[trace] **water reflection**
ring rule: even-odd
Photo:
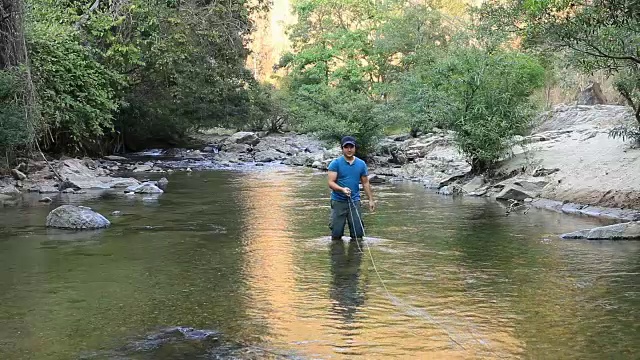
[[[639,300],[640,242],[602,242],[562,241],[550,235],[593,226],[598,221],[540,211],[504,216],[504,208],[483,199],[448,198],[426,193],[422,187],[399,186],[376,189],[381,202],[377,215],[367,215],[368,236],[364,244],[330,241],[327,233],[328,199],[325,176],[315,177],[308,173],[271,170],[252,173],[196,173],[171,176],[172,188],[151,205],[121,197],[102,197],[87,204],[105,215],[119,209],[124,216],[110,217],[113,225],[105,231],[72,235],[43,228],[45,216],[56,204],[14,208],[0,214],[0,359],[73,359],[79,352],[109,354],[136,339],[157,339],[158,330],[182,326],[219,332],[225,340],[211,345],[189,344],[191,334],[174,334],[146,356],[129,358],[234,358],[241,359],[268,358],[267,353],[298,354],[304,358],[374,358],[445,359],[516,358],[633,358],[640,350],[637,327],[640,322]],[[389,294],[381,284],[369,253],[369,248]]]
[[[359,309],[364,303],[365,297],[364,288],[359,288],[362,257],[363,253],[361,249],[362,244],[356,241],[349,241],[347,247],[341,239],[340,241],[332,241],[330,248],[332,281],[330,293],[330,297],[333,301],[331,309],[333,313],[339,316],[344,323],[344,330],[352,330],[357,326],[354,326],[354,320]]]

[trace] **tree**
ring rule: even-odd
[[[449,53],[409,76],[402,89],[401,107],[407,106],[408,111],[417,117],[416,125],[426,129],[432,126],[439,126],[456,131],[455,142],[462,152],[466,155],[474,173],[480,173],[488,170],[512,148],[512,138],[516,135],[524,135],[528,129],[535,109],[530,99],[533,91],[543,85],[544,69],[531,57],[516,52],[496,51],[491,53],[475,47],[457,47],[451,49]]]
[[[369,152],[386,126],[394,126],[398,117],[390,116],[387,105],[395,83],[400,79],[401,75],[418,63],[424,62],[435,47],[444,47],[448,41],[447,31],[442,24],[439,12],[428,7],[401,0],[381,3],[376,2],[324,0],[304,0],[295,2],[294,8],[299,22],[290,29],[290,36],[293,46],[292,53],[284,55],[279,65],[288,68],[288,75],[283,83],[293,100],[294,118],[298,119],[306,130],[313,130],[323,136],[334,139],[347,134],[358,134],[362,153]]]
[[[481,27],[485,34],[490,32],[501,33],[504,39],[512,40],[522,40],[522,45],[526,48],[536,48],[545,51],[566,51],[571,55],[569,59],[570,63],[587,72],[603,70],[616,76],[616,88],[634,110],[634,114],[640,128],[640,47],[640,2],[636,0],[623,1],[611,0],[537,0],[533,1],[487,2],[477,12]],[[638,133],[640,140],[640,129]]]

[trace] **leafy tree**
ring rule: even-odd
[[[284,55],[279,65],[286,67],[289,73],[284,84],[292,99],[293,117],[299,121],[305,130],[313,131],[327,138],[338,138],[347,133],[358,134],[363,155],[369,152],[386,126],[394,126],[391,120],[401,117],[390,117],[388,104],[394,85],[405,72],[428,57],[431,49],[445,46],[449,39],[440,14],[431,8],[406,1],[392,1],[384,3],[374,3],[358,1],[336,1],[302,0],[294,3],[294,9],[298,17],[298,23],[291,28],[290,35],[294,52]]]
[[[566,51],[570,55],[569,60],[571,64],[589,73],[598,70],[603,70],[615,75],[617,89],[633,109],[640,130],[640,71],[640,4],[637,0],[627,1],[595,0],[538,0],[534,1],[488,2],[478,11],[480,28],[486,33],[501,34],[503,40],[520,41],[524,47],[540,49],[544,51]]]
[[[428,130],[435,126],[456,131],[455,141],[459,148],[468,158],[474,172],[479,173],[490,169],[494,163],[507,154],[512,145],[511,139],[516,135],[524,135],[528,129],[535,109],[530,99],[531,94],[544,83],[544,70],[534,58],[514,52],[498,51],[490,53],[482,49],[471,47],[455,47],[443,56],[407,75],[399,87],[399,95],[396,107],[404,110],[413,119],[412,125],[421,129]]]

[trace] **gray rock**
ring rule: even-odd
[[[13,185],[8,184],[0,187],[0,194],[7,195],[11,195],[20,194],[20,191]]]
[[[640,222],[636,221],[629,222],[594,228],[592,229],[587,229],[561,235],[562,238],[567,239],[577,239],[600,240],[629,240],[640,239]]]
[[[110,214],[113,216],[121,216],[122,214],[122,212],[117,210],[115,211],[114,211]]]
[[[600,86],[599,82],[591,82],[587,87],[580,92],[577,102],[577,105],[588,105],[605,104],[606,100]]]
[[[125,192],[129,193],[144,194],[162,194],[164,191],[151,182],[144,182],[144,183],[126,188]]]
[[[278,160],[282,160],[286,159],[286,155],[282,153],[272,149],[267,150],[258,152],[254,155],[254,158],[256,162],[270,162]]]
[[[376,174],[370,174],[368,177],[370,183],[373,184],[379,184],[386,183],[387,181],[386,179]]]
[[[48,203],[52,202],[52,199],[49,197],[44,197],[37,201],[40,201],[38,202]]]
[[[580,230],[573,232],[563,234],[559,236],[564,239],[582,239],[586,238],[590,230],[591,229],[582,229],[584,230]]]
[[[313,162],[311,166],[312,168],[316,168],[318,169],[322,168],[322,162],[317,160]]]
[[[600,227],[592,229],[589,232],[586,238],[590,240],[596,240],[600,239],[609,240],[623,240],[640,239],[640,222],[628,222],[626,223],[616,224],[608,226]]]
[[[59,189],[53,186],[47,185],[39,185],[38,188],[38,192],[42,194],[55,193],[59,193]]]
[[[480,188],[468,193],[467,195],[472,196],[483,196],[487,194],[489,189],[488,185],[484,187]]]
[[[75,193],[76,191],[75,189],[71,188],[67,188],[63,190],[62,193]]]
[[[100,176],[98,171],[89,169],[83,162],[77,159],[66,159],[59,166],[59,174],[77,189],[101,189],[120,188],[139,184],[138,180],[131,178],[115,178],[104,176]]]
[[[525,189],[520,186],[514,184],[510,186],[505,186],[501,192],[496,196],[496,199],[503,200],[510,200],[510,199],[514,200],[523,201],[528,198],[532,198],[537,197],[532,194]]]
[[[187,151],[187,152],[183,154],[183,158],[187,159],[200,160],[204,159],[204,157],[202,153],[198,150],[193,150],[195,151]]]
[[[46,219],[46,226],[55,228],[81,230],[88,229],[96,229],[108,227],[111,223],[105,217],[87,207],[70,205],[63,205],[50,212]]]
[[[558,168],[547,169],[545,168],[539,168],[534,171],[533,176],[536,177],[547,176],[559,171],[561,170]]]
[[[223,151],[233,153],[246,153],[251,152],[252,148],[251,145],[240,143],[242,144],[230,143],[229,144],[225,144],[222,148]]]
[[[411,135],[409,134],[403,134],[401,135],[396,136],[392,139],[395,141],[400,142],[407,140],[411,138]]]
[[[440,180],[438,187],[440,188],[441,187],[446,186],[451,184],[457,180],[462,178],[467,175],[465,174],[467,173],[458,173],[445,177],[444,179]]]
[[[164,177],[159,180],[158,180],[156,184],[157,186],[158,187],[164,191],[165,191],[168,185],[169,181]]]
[[[104,159],[112,161],[124,161],[129,160],[126,158],[121,156],[111,155],[106,155],[108,156],[104,156]]]
[[[561,208],[561,212],[569,214],[580,214],[582,209],[586,207],[585,206],[580,204],[570,203],[564,203]]]
[[[452,189],[448,186],[443,186],[437,190],[437,193],[443,195],[453,195],[454,193]]]
[[[17,169],[12,169],[11,172],[13,176],[16,180],[25,180],[27,177],[24,173]]]
[[[260,141],[259,137],[253,132],[237,132],[229,137],[226,141],[230,143],[241,144],[245,144],[254,146],[258,144]]]
[[[468,182],[463,186],[462,187],[463,192],[467,194],[474,192],[478,189],[484,186],[485,182],[484,177],[482,176],[475,176],[472,180]]]
[[[541,180],[517,180],[513,182],[513,184],[521,187],[524,189],[537,195],[543,190],[541,189],[548,184],[548,182]]]
[[[141,172],[146,172],[151,170],[152,168],[152,166],[142,164],[144,165],[139,165],[134,168],[133,171],[134,173]]]

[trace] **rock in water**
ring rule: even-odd
[[[164,191],[151,182],[145,182],[140,185],[135,186],[131,186],[126,189],[125,192],[129,193],[144,194],[162,194]]]
[[[165,177],[164,177],[157,181],[157,187],[164,191],[167,187],[169,182],[167,178]]]
[[[46,226],[55,228],[81,230],[90,229],[97,229],[109,227],[110,223],[105,217],[89,208],[83,206],[63,205],[50,212],[46,219]]]
[[[600,240],[635,240],[640,239],[640,221],[633,221],[631,222],[621,223],[612,225],[582,230],[571,233],[561,235],[562,238],[567,239],[577,239]]]

